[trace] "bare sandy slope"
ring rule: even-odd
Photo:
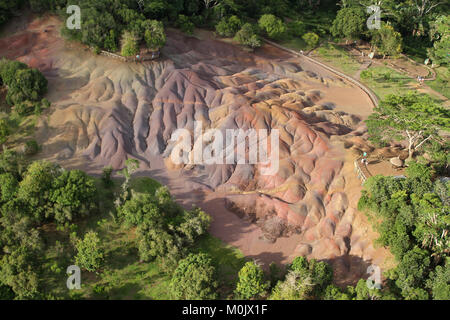
[[[168,32],[168,42],[159,61],[139,64],[129,64],[94,55],[77,45],[64,43],[58,35],[59,22],[53,17],[30,21],[28,28],[0,40],[0,54],[23,61],[42,70],[49,80],[49,98],[53,107],[39,122],[36,137],[43,146],[41,157],[58,162],[68,168],[80,168],[95,174],[108,164],[119,170],[129,156],[140,160],[141,168],[138,174],[151,176],[169,185],[174,196],[186,206],[199,205],[213,216],[212,234],[241,249],[243,253],[267,264],[272,261],[284,263],[299,255],[332,261],[340,282],[345,283],[364,275],[366,265],[373,261],[379,265],[386,254],[383,249],[373,249],[372,236],[355,208],[360,189],[342,146],[343,139],[364,135],[365,128],[361,120],[369,114],[372,107],[365,93],[327,71],[271,47],[264,47],[251,54],[224,42],[191,38],[172,30]],[[175,167],[168,158],[173,146],[169,139],[177,128],[193,131],[194,121],[202,121],[204,128],[233,129],[278,129],[280,133],[280,169],[276,174],[264,176],[260,165],[203,165]]]

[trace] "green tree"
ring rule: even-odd
[[[317,45],[319,40],[319,36],[317,34],[310,32],[305,34],[304,34],[302,38],[305,41],[309,48],[313,48]]]
[[[13,250],[8,254],[4,254],[0,262],[0,281],[10,287],[11,287],[18,299],[31,299],[36,297],[39,292],[39,275],[33,270],[37,269],[36,263],[37,257],[34,252],[23,246]]]
[[[128,31],[125,31],[122,36],[122,44],[121,55],[127,57],[134,56],[138,54],[139,53],[138,40],[137,36],[133,33]]]
[[[242,22],[237,16],[233,15],[231,16],[222,18],[218,24],[216,26],[216,31],[220,36],[227,37],[232,37],[239,31],[242,26]]]
[[[103,168],[102,173],[102,179],[103,185],[107,188],[109,188],[113,186],[114,185],[114,181],[112,180],[111,176],[113,172],[113,168],[110,166],[106,166],[108,167]]]
[[[406,299],[414,300],[419,298],[422,299],[428,299],[428,294],[422,289],[424,286],[424,281],[427,277],[431,261],[427,251],[416,247],[406,253],[403,257],[400,263],[395,270],[395,284],[401,289],[403,297]]]
[[[174,272],[170,284],[171,292],[176,299],[198,300],[211,299],[215,299],[217,296],[216,291],[217,287],[216,276],[216,272],[211,259],[207,254],[201,253],[196,254],[189,254],[186,258],[181,260]]]
[[[31,69],[27,68],[18,70],[15,75],[15,79],[9,87],[7,99],[11,96],[12,102],[16,103],[28,100],[33,101],[40,101],[42,97],[47,91],[47,80],[38,69]],[[21,96],[20,100],[16,99],[16,95]]]
[[[413,233],[419,243],[421,244],[423,248],[427,248],[433,251],[432,257],[433,255],[438,261],[450,252],[450,240],[448,235],[450,228],[450,206],[444,204],[436,193],[425,193],[422,195],[411,194],[411,199],[417,213],[417,218],[416,227]]]
[[[253,49],[261,46],[261,41],[255,31],[253,27],[250,23],[247,23],[242,26],[241,30],[237,32],[234,39],[240,43],[242,45],[248,46],[249,47]]]
[[[259,27],[263,30],[268,37],[274,39],[278,39],[283,36],[286,32],[287,28],[283,21],[275,16],[271,14],[265,14],[261,16],[261,17],[258,21],[258,23]]]
[[[450,112],[446,109],[438,105],[428,95],[421,95],[414,93],[409,93],[405,95],[389,95],[374,109],[374,113],[370,115],[367,121],[368,130],[370,137],[369,139],[375,142],[391,142],[397,140],[406,140],[408,144],[409,159],[412,159],[414,152],[418,150],[422,145],[431,139],[439,139],[438,130],[450,130]]]
[[[333,275],[331,267],[325,262],[319,262],[313,259],[309,261],[304,257],[298,257],[293,260],[284,281],[280,281],[275,287],[272,292],[271,299],[276,300],[294,300],[317,299],[321,298],[325,293],[326,288],[331,284]]]
[[[289,33],[291,37],[298,37],[302,36],[305,32],[306,28],[305,24],[300,20],[298,20],[294,21],[288,22],[287,27],[288,33]]]
[[[147,20],[144,22],[145,28],[145,32],[144,37],[147,47],[151,49],[158,49],[164,46],[166,42],[166,37],[163,24],[162,22],[154,20]]]
[[[18,186],[18,182],[16,178],[10,173],[2,173],[4,174],[0,174],[0,188],[1,196],[0,198],[2,202],[7,202],[15,197],[17,192]]]
[[[427,281],[427,286],[432,292],[433,299],[438,300],[450,300],[450,258],[447,257],[446,263],[442,266],[437,266],[435,270],[430,273],[430,277]]]
[[[388,55],[389,56],[393,56],[397,55],[402,52],[402,38],[400,33],[394,30],[394,29],[391,25],[383,23],[380,29],[375,31],[372,38],[371,43],[384,58]]]
[[[24,159],[22,154],[10,149],[4,148],[2,153],[0,153],[0,173],[10,173],[17,179],[21,179],[24,172],[27,168],[27,164]]]
[[[0,61],[0,77],[4,85],[9,86],[15,81],[16,72],[19,70],[27,69],[28,67],[27,65],[21,62],[17,61],[11,61],[4,58]]]
[[[57,222],[61,224],[72,221],[80,217],[86,216],[94,210],[97,206],[97,190],[95,186],[94,179],[88,176],[83,171],[77,170],[73,170],[69,171],[65,171],[53,181],[52,187],[52,191],[50,196],[50,200],[53,204],[54,217]]]
[[[9,127],[8,123],[6,119],[0,119],[0,145],[4,144],[7,140],[10,133],[9,131]]]
[[[33,214],[36,221],[43,222],[45,218],[50,218],[52,211],[52,207],[50,199],[52,191],[52,185],[53,181],[60,173],[59,167],[49,162],[43,161],[36,161],[30,165],[22,181],[19,183],[18,198],[23,200],[33,208]]]
[[[8,89],[6,100],[9,105],[13,105],[30,101],[40,101],[47,90],[47,80],[39,70],[29,68],[26,64],[16,61],[10,61],[3,58],[0,62],[0,78],[5,86],[6,85]]]
[[[122,205],[125,201],[130,199],[131,197],[130,182],[131,176],[139,167],[139,162],[135,159],[127,159],[125,162],[125,166],[122,170],[117,173],[125,178],[125,180],[121,186],[121,193],[119,197],[116,201],[116,205],[118,206]]]
[[[349,39],[349,40],[358,39],[362,36],[365,30],[366,26],[366,15],[364,11],[361,7],[346,7],[339,10],[331,28],[331,31],[334,37]]]
[[[356,300],[379,300],[381,297],[381,292],[380,290],[375,288],[371,289],[367,286],[367,284],[366,280],[362,279],[360,279],[357,284],[355,288]]]
[[[259,265],[254,262],[247,262],[242,268],[239,272],[239,279],[237,284],[236,293],[239,298],[244,299],[248,299],[261,297],[265,295],[270,284],[265,279],[264,273],[260,265]]]
[[[128,227],[137,226],[136,231],[136,235],[139,253],[141,261],[147,261],[155,258],[159,258],[163,268],[173,271],[172,269],[176,266],[178,260],[183,257],[188,246],[192,245],[199,236],[205,234],[210,224],[211,218],[201,210],[195,209],[186,212],[173,201],[166,187],[161,187],[153,194],[143,194],[133,193],[133,196],[118,208],[118,214],[124,225]]]
[[[97,271],[103,265],[105,256],[104,255],[104,251],[101,245],[101,241],[96,232],[90,231],[87,232],[82,240],[78,240],[76,247],[77,253],[75,259],[77,265],[86,270],[92,272]]]
[[[351,300],[351,298],[347,293],[342,291],[341,289],[336,286],[331,284],[332,285],[327,286],[323,297],[324,300]]]
[[[149,228],[154,228],[161,227],[164,222],[163,219],[163,213],[159,208],[153,196],[148,194],[138,194],[131,199],[125,202],[124,205],[118,208],[118,212],[119,216],[123,219],[125,225],[129,227],[142,225],[144,222],[144,217],[147,215],[148,223],[152,224]]]
[[[108,51],[112,52],[116,52],[118,50],[117,43],[117,38],[115,30],[111,29],[106,37],[104,41],[104,48]]]
[[[179,15],[176,24],[178,28],[179,28],[185,33],[192,36],[195,26],[191,21],[188,16],[182,15],[183,14]]]
[[[433,23],[430,33],[431,40],[433,41],[433,48],[428,49],[428,53],[434,64],[449,64],[450,58],[449,58],[450,38],[450,15],[442,15],[436,19]]]

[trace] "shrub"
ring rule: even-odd
[[[364,32],[366,27],[366,14],[362,7],[350,6],[352,7],[346,7],[339,10],[331,28],[332,35],[339,38],[351,39],[351,40],[359,38]]]
[[[17,61],[11,61],[4,58],[0,61],[0,77],[4,85],[10,86],[14,81],[15,80],[16,72],[19,70],[27,69],[28,67],[27,65],[21,62]]]
[[[216,31],[220,36],[227,37],[232,37],[238,32],[242,25],[242,24],[241,20],[236,16],[234,15],[230,17],[229,18],[225,17],[216,25]]]
[[[25,64],[17,61],[10,61],[3,58],[0,62],[0,78],[3,84],[7,86],[8,90],[6,98],[6,102],[10,105],[16,105],[20,103],[25,103],[28,105],[32,102],[39,101],[47,91],[47,80],[39,70],[30,68]],[[19,114],[25,114],[29,111],[23,104]]]
[[[177,24],[176,22],[177,27],[181,29],[184,33],[191,35],[192,35],[194,30],[195,26],[190,20],[189,17],[188,17],[184,15],[179,15],[178,17]]]
[[[363,70],[360,75],[361,79],[371,79],[373,76],[372,72],[369,70]]]
[[[24,148],[24,154],[28,156],[31,156],[37,154],[39,150],[39,146],[37,142],[34,140],[30,140],[26,142]]]
[[[115,52],[118,50],[117,45],[117,43],[116,34],[114,30],[110,30],[108,35],[106,37],[104,42],[104,46],[106,50],[111,52]]]
[[[258,23],[259,27],[263,30],[267,36],[273,39],[278,39],[283,35],[285,34],[287,29],[286,26],[282,20],[271,14],[265,14],[259,19]]]
[[[44,97],[41,101],[41,105],[43,109],[45,109],[49,108],[51,104],[49,100],[45,98]]]
[[[310,32],[311,33],[307,33],[301,38],[305,41],[309,48],[313,48],[317,45],[319,40],[319,36],[317,34]]]
[[[93,272],[99,269],[102,265],[104,261],[104,253],[101,247],[100,240],[97,233],[90,231],[84,236],[83,240],[78,240],[76,246],[77,254],[75,259],[77,265],[86,270]]]
[[[16,104],[15,103],[14,110],[19,116],[25,116],[29,114],[32,110],[32,104],[28,101],[23,101],[25,102],[20,102]],[[13,102],[9,103],[12,104],[13,104]]]
[[[186,258],[181,260],[178,265],[173,274],[170,284],[171,291],[174,297],[178,299],[193,300],[215,299],[217,295],[216,292],[217,285],[216,278],[216,271],[212,264],[211,258],[206,253],[201,253],[197,254],[191,254]]]
[[[0,174],[0,199],[2,202],[6,202],[14,198],[16,195],[18,187],[18,182],[16,178],[10,173],[2,173],[4,174]]]
[[[114,181],[111,179],[112,171],[113,173],[113,168],[110,166],[103,168],[102,172],[102,176],[101,178],[103,183],[105,187],[109,188],[113,186],[114,185]]]
[[[304,24],[302,21],[298,20],[290,22],[287,25],[287,29],[290,36],[294,37],[298,37],[302,36],[305,32],[306,29]]]
[[[49,162],[43,161],[34,161],[29,167],[22,180],[19,185],[18,198],[26,202],[33,210],[34,219],[39,222],[43,222],[45,218],[49,217],[51,213],[51,208],[49,199],[52,188],[52,183],[56,177],[58,177],[60,173],[59,167]]]
[[[246,299],[254,298],[263,296],[268,288],[269,284],[264,278],[264,273],[261,267],[254,262],[247,262],[239,272],[239,280],[237,285],[236,292],[239,298]]]
[[[65,171],[52,182],[52,190],[50,200],[53,204],[54,219],[61,224],[72,221],[77,218],[82,216],[86,216],[96,208],[97,200],[97,190],[95,186],[94,180],[81,170],[73,170],[69,171]]]
[[[384,23],[380,29],[374,31],[372,39],[371,44],[376,47],[379,53],[383,55],[384,58],[387,55],[394,56],[402,52],[402,37],[400,33],[395,31],[391,25]]]
[[[8,121],[5,119],[0,119],[0,144],[4,144],[7,140],[9,135],[10,134],[9,129]]]
[[[145,30],[144,37],[147,47],[153,49],[158,49],[164,46],[166,42],[166,36],[164,31],[164,27],[162,22],[154,20],[147,20],[144,22]]]
[[[138,54],[139,52],[138,41],[136,36],[132,33],[128,31],[125,31],[122,37],[122,46],[121,55],[127,57],[134,56]]]
[[[242,27],[240,31],[236,33],[235,40],[239,42],[240,44],[245,45],[253,49],[261,46],[261,41],[255,31],[252,25],[248,23],[247,23],[242,26]]]

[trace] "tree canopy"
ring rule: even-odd
[[[346,7],[339,10],[331,28],[332,35],[339,38],[345,38],[350,40],[359,39],[366,30],[366,21],[367,19],[366,14],[362,8],[358,7]]]
[[[210,257],[206,254],[202,253],[190,254],[179,262],[177,267],[174,272],[170,284],[172,292],[175,298],[180,299],[194,300],[209,299],[214,299],[217,295],[216,291],[217,286],[215,270]]]
[[[266,33],[269,38],[277,39],[284,35],[287,30],[286,26],[283,21],[272,14],[265,14],[261,16],[262,17],[258,20],[258,24],[261,29]]]
[[[265,279],[264,273],[262,269],[259,265],[254,262],[247,262],[244,266],[239,272],[239,279],[236,290],[237,295],[242,299],[258,298],[264,295],[269,286],[269,284]]]
[[[405,299],[429,299],[430,295],[435,298],[449,295],[444,291],[449,289],[448,283],[436,284],[436,278],[443,279],[448,275],[441,270],[448,259],[450,244],[448,233],[450,229],[450,209],[448,199],[450,195],[450,182],[446,182],[445,187],[440,180],[432,180],[433,173],[429,167],[419,163],[412,162],[408,168],[406,180],[394,177],[376,176],[369,178],[365,184],[358,208],[366,211],[371,221],[378,221],[374,224],[381,237],[377,241],[383,245],[389,247],[399,263],[396,268],[389,271],[387,275],[390,290]]]
[[[433,47],[428,50],[429,55],[435,64],[449,64],[450,62],[449,52],[450,44],[450,15],[442,15],[433,22],[430,34],[431,40],[435,41],[434,42]]]
[[[380,29],[374,31],[371,43],[377,50],[381,54],[385,57],[386,55],[391,56],[395,56],[402,52],[402,38],[400,33],[394,30],[394,29],[391,25],[383,23]]]
[[[389,95],[374,109],[374,113],[370,115],[366,122],[371,140],[378,143],[383,142],[403,141],[406,140],[408,144],[409,157],[412,158],[414,151],[418,150],[423,144],[432,139],[439,139],[438,130],[450,130],[450,114],[448,110],[440,106],[432,100],[430,96],[414,93],[409,93],[404,95]]]

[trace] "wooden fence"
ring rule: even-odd
[[[139,60],[135,57],[125,57],[108,51],[102,50],[98,53],[101,55],[120,60],[124,62],[137,62],[150,61],[156,59],[160,57],[160,53],[158,52],[154,54],[150,55],[143,55]]]

